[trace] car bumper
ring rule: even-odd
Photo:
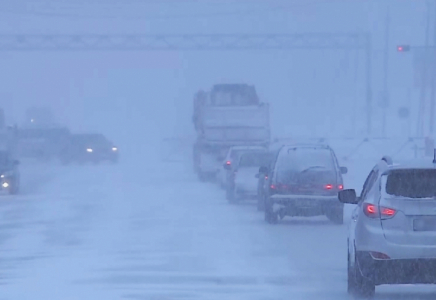
[[[339,201],[337,195],[330,196],[314,195],[274,195],[269,198],[271,206],[272,204],[273,211],[284,211],[286,215],[295,216],[314,216],[323,215],[327,214],[333,210],[343,209],[343,205]]]
[[[357,254],[359,266],[363,276],[369,279],[377,285],[386,284],[436,284],[436,258],[432,259],[386,259],[388,260],[374,259],[369,252],[358,252]]]
[[[380,224],[380,219],[369,219],[364,222],[357,222],[355,230],[355,245],[356,251],[368,252],[375,251],[386,254],[388,256],[392,259],[404,260],[413,259],[436,259],[436,245],[404,244],[394,243],[386,239],[384,232]]]

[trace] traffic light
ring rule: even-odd
[[[400,45],[398,46],[397,47],[397,51],[399,52],[403,52],[410,51],[410,45]]]

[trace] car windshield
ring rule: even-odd
[[[395,196],[413,198],[429,198],[436,197],[436,170],[432,169],[408,169],[406,170],[395,170],[391,171],[387,177],[386,186],[386,193],[390,195]]]
[[[241,155],[241,158],[239,163],[239,167],[257,167],[268,165],[270,160],[270,154],[265,152],[254,152],[252,153],[246,153]]]
[[[79,136],[74,136],[72,140],[73,142],[81,145],[98,145],[107,144],[108,142],[104,136],[102,135],[77,135]]]
[[[264,152],[260,149],[233,149],[230,155],[230,157],[232,161],[236,161],[240,158],[242,154],[252,152],[259,152],[263,153]]]
[[[307,148],[294,148],[279,156],[279,159],[277,163],[277,180],[282,183],[295,181],[298,178],[315,176],[317,181],[327,181],[336,176],[335,166],[332,154],[329,149]]]

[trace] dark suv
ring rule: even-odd
[[[66,146],[61,156],[61,161],[65,164],[72,162],[76,162],[83,163],[88,162],[99,163],[103,161],[109,161],[113,163],[117,163],[119,158],[119,151],[117,147],[102,134],[72,134],[67,147]]]
[[[259,171],[266,179],[263,189],[265,214],[265,220],[269,223],[277,223],[279,216],[282,220],[285,216],[315,216],[324,215],[333,222],[337,224],[343,224],[343,204],[338,203],[338,192],[343,190],[343,183],[342,174],[347,174],[347,168],[339,166],[336,156],[333,151],[329,146],[319,145],[288,145],[281,148],[270,166],[262,166]]]

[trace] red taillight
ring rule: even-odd
[[[231,161],[226,161],[226,165],[231,165]]]
[[[376,206],[372,204],[364,203],[364,205],[363,207],[365,215],[369,217],[375,218],[379,216],[378,214],[378,210]]]
[[[265,174],[265,180],[269,179],[268,178],[267,174],[266,176]]]
[[[276,186],[274,185],[270,185],[270,189],[276,189]]]
[[[343,190],[343,185],[338,185],[338,189],[341,190]]]
[[[383,207],[382,209],[381,207],[381,215],[384,216],[394,216],[396,212],[396,210],[388,208]]]
[[[375,204],[364,203],[363,208],[363,210],[366,216],[372,218],[388,218],[392,217],[396,214],[396,210],[389,208],[384,207],[380,207],[380,211],[378,206],[374,205]]]
[[[370,256],[371,254],[372,258],[377,259],[381,259],[381,260],[385,259],[389,259],[391,258],[387,255],[383,253],[379,252],[370,252]]]
[[[333,185],[331,184],[327,184],[323,187],[328,190],[329,190],[333,188]]]

